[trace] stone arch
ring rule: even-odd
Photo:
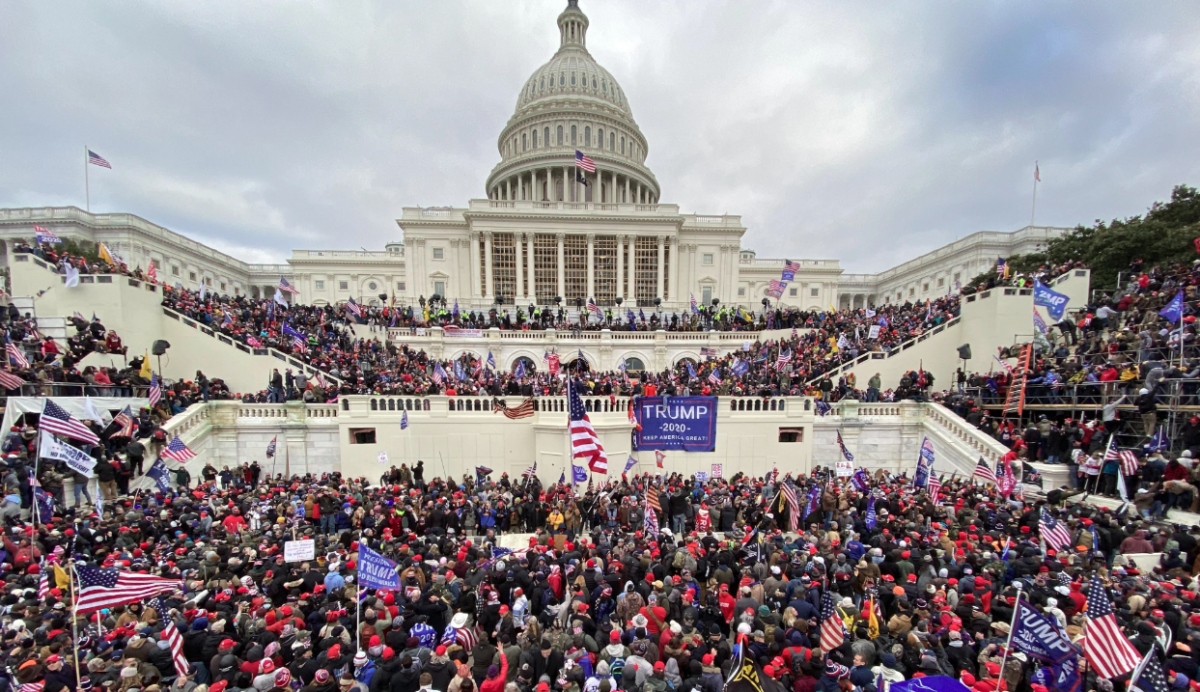
[[[541,369],[544,369],[545,364],[542,360],[542,354],[526,349],[518,349],[508,356],[503,358],[497,356],[497,363],[502,365],[509,373],[515,368],[517,360],[523,357],[530,360]],[[486,354],[482,356],[486,361]]]
[[[653,359],[639,351],[629,351],[620,355],[615,362],[614,367],[618,366],[629,358],[637,358],[644,364],[644,371],[654,371]]]
[[[694,365],[698,365],[703,362],[698,353],[693,351],[682,351],[676,354],[672,363],[672,367],[677,366],[685,360],[689,360],[693,362]]]

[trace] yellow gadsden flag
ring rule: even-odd
[[[105,244],[102,242],[98,244],[98,255],[99,259],[106,262],[111,265],[117,265],[117,263],[109,251]]]
[[[141,378],[148,380],[152,377],[152,372],[148,350],[145,354],[143,362],[139,374]]]

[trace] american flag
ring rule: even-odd
[[[973,478],[978,478],[987,482],[996,483],[997,479],[993,471],[982,457],[980,457],[977,463],[977,465],[972,475]]]
[[[796,261],[785,260],[784,272],[793,272],[799,271],[800,267],[800,262]]]
[[[576,389],[574,382],[568,382],[568,389],[569,429],[571,438],[573,459],[586,459],[590,471],[601,474],[607,474],[607,458],[598,436],[594,429],[586,412],[583,402]]]
[[[1138,460],[1136,454],[1130,450],[1119,450],[1116,443],[1115,435],[1112,435],[1104,456],[1104,461],[1119,461],[1123,472],[1127,476],[1136,475],[1138,471]]]
[[[157,283],[157,267],[153,260],[148,264],[147,275],[148,279],[152,282]]]
[[[1146,692],[1166,692],[1170,689],[1159,660],[1156,648],[1152,646],[1132,673],[1127,689],[1137,686]]]
[[[1071,538],[1069,532],[1061,523],[1056,520],[1043,508],[1041,511],[1039,519],[1039,532],[1045,541],[1057,550],[1061,550],[1071,544]]]
[[[584,154],[580,151],[576,149],[575,158],[576,167],[588,172],[594,173],[596,170],[595,162],[589,157]]]
[[[267,458],[272,458],[275,456],[277,448],[277,435],[268,443],[265,454]]]
[[[163,592],[182,588],[182,580],[159,577],[144,573],[124,572],[114,568],[106,569],[90,566],[81,566],[76,571],[81,588],[77,605],[79,613],[88,613],[101,609],[135,602],[158,596]]]
[[[28,368],[30,364],[22,349],[18,346],[6,335],[6,344],[5,349],[10,363],[20,368]]]
[[[162,397],[162,390],[160,381],[156,373],[152,373],[148,395],[148,400],[150,408],[155,407]]]
[[[836,610],[833,593],[827,590],[823,597],[821,606],[820,647],[824,652],[829,652],[837,648],[843,643],[845,636],[844,622]]]
[[[158,597],[148,600],[147,605],[155,610],[159,617],[159,621],[165,624],[160,638],[168,642],[176,671],[178,675],[185,675],[189,667],[189,663],[183,651],[183,640],[173,621],[167,614],[167,608]]]
[[[936,505],[939,503],[939,495],[942,484],[940,478],[931,473],[926,486],[926,489],[932,502]]]
[[[0,386],[7,390],[15,390],[21,388],[26,382],[25,380],[7,370],[0,370]]]
[[[526,398],[518,405],[514,407],[508,407],[504,401],[496,397],[493,401],[493,412],[499,412],[509,419],[518,419],[530,417],[534,416],[534,410],[532,398]]]
[[[665,452],[656,449],[655,453],[655,457],[657,468],[664,468]]]
[[[442,384],[446,377],[446,373],[440,363],[436,363],[432,372],[431,379],[438,385]]]
[[[694,294],[689,294],[690,302],[690,309],[693,314],[699,314],[698,304]]]
[[[18,692],[42,692],[46,683],[43,679],[35,682],[25,683],[19,686]]]
[[[134,435],[135,424],[131,408],[128,406],[114,417],[112,423],[119,427],[118,428],[109,438],[121,437],[130,438]]]
[[[105,159],[89,149],[87,150],[88,158],[88,163],[107,168],[111,170],[112,168],[111,164]]]
[[[527,468],[522,474],[523,478],[529,479],[535,477],[537,472],[537,461],[533,465]]]
[[[279,281],[278,288],[283,291],[288,293],[297,294],[300,292],[290,285],[290,284],[285,277],[281,276]]]
[[[174,436],[160,454],[161,456],[182,463],[186,463],[190,459],[195,458],[196,454],[177,436]]]
[[[34,227],[36,242],[40,244],[61,244],[62,240],[56,234],[42,226],[35,225]]]
[[[648,499],[645,510],[644,523],[644,529],[647,534],[656,538],[659,534],[659,530],[657,514],[653,506],[651,506]]]
[[[785,481],[781,486],[781,492],[786,500],[789,517],[789,530],[793,532],[797,530],[800,518],[800,510],[797,493],[791,483]]]
[[[99,437],[79,420],[72,416],[60,406],[49,399],[45,399],[39,425],[40,429],[51,433],[94,444],[99,444]]]
[[[447,646],[456,643],[463,648],[466,653],[469,654],[477,642],[476,636],[471,627],[454,628],[456,627],[447,627],[440,642],[442,644]]]
[[[845,460],[850,461],[855,460],[852,454],[848,449],[845,444],[840,430],[836,432],[836,441]]]
[[[657,486],[652,485],[646,489],[646,501],[648,506],[661,510],[662,508],[659,491]]]
[[[707,379],[711,383],[715,385],[719,385],[721,381],[719,373],[719,367],[715,367],[711,370]]]
[[[357,317],[362,317],[362,312],[361,308],[351,296],[345,304],[345,311]]]
[[[587,310],[598,318],[603,318],[603,312],[593,298],[589,298],[587,302]]]
[[[37,592],[37,598],[40,600],[46,598],[50,591],[49,580],[49,573],[50,567],[44,558],[40,563],[40,575]]]
[[[1093,575],[1085,593],[1087,603],[1083,647],[1086,658],[1099,677],[1109,679],[1117,677],[1137,667],[1141,657],[1118,625],[1109,597],[1098,576]]]
[[[790,350],[781,349],[777,357],[776,362],[777,367],[785,365],[790,362],[792,358],[792,354]]]

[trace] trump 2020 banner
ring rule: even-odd
[[[636,400],[636,415],[642,429],[634,431],[633,446],[635,450],[680,450],[690,452],[709,452],[715,449],[717,410],[717,397],[680,396],[676,397],[643,397]]]

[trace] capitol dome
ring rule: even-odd
[[[568,0],[568,6],[557,18],[561,48],[524,83],[515,110],[497,141],[501,160],[489,176],[486,187],[489,200],[620,203],[657,203],[660,194],[657,180],[645,165],[648,145],[634,119],[626,95],[612,75],[597,63],[585,46],[589,18],[579,9],[577,0]],[[596,172],[575,171],[576,150],[595,162]],[[587,185],[578,182],[577,175],[585,174]]]

